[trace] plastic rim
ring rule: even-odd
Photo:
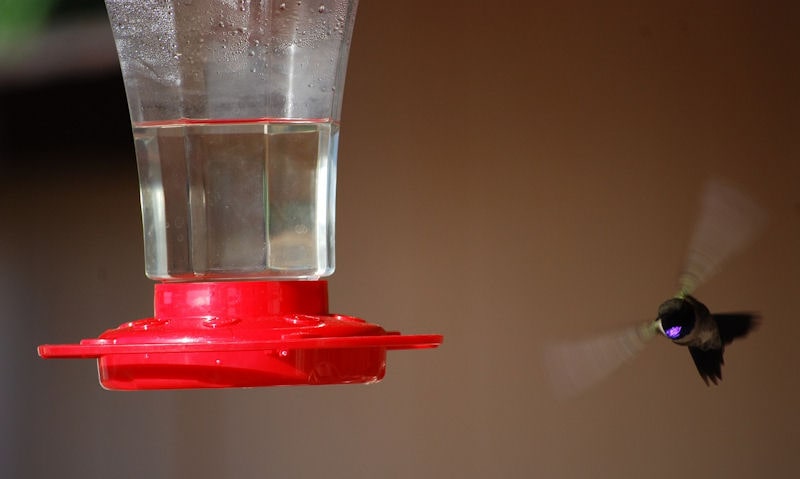
[[[385,377],[386,350],[434,348],[442,343],[442,335],[401,335],[354,317],[328,314],[327,281],[258,281],[246,282],[163,283],[155,286],[155,317],[125,323],[92,339],[85,339],[78,344],[46,345],[38,346],[39,355],[44,358],[97,358],[100,384],[107,389],[122,390],[237,387],[318,384],[372,383]]]

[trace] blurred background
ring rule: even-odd
[[[119,393],[100,389],[93,360],[38,360],[37,344],[75,342],[152,312],[152,282],[145,279],[136,169],[126,101],[102,0],[44,2],[1,0],[0,13],[0,476],[10,478],[345,477],[349,478],[518,477],[793,477],[800,473],[800,354],[796,345],[800,332],[800,8],[796,2],[669,2],[659,6],[617,2],[361,2],[350,56],[339,159],[337,271],[331,280],[331,309],[408,333],[444,333],[446,342],[437,350],[389,353],[387,377],[376,385]],[[759,331],[728,348],[721,386],[705,387],[686,351],[660,339],[598,386],[575,398],[557,401],[551,394],[541,359],[543,348],[557,339],[586,337],[654,317],[659,303],[675,292],[703,185],[714,176],[727,179],[766,208],[770,218],[764,234],[696,293],[714,311],[759,309],[765,319]]]

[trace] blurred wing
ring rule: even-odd
[[[745,248],[755,237],[766,221],[766,213],[752,200],[731,186],[716,180],[709,182],[703,194],[700,212],[690,245],[684,271],[679,279],[681,297],[690,294],[700,285],[709,279],[728,258]]]
[[[575,396],[595,385],[615,371],[626,361],[636,356],[657,333],[657,326],[652,322],[632,326],[617,332],[580,340],[550,344],[545,349],[545,364],[549,374],[555,397],[564,398]]]

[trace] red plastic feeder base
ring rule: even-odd
[[[155,286],[155,317],[129,322],[105,332],[96,339],[85,339],[78,344],[38,346],[39,355],[44,358],[97,358],[100,384],[106,389],[121,390],[245,387],[358,383],[377,382],[385,376],[386,350],[432,348],[442,343],[442,335],[400,335],[354,317],[328,314],[327,281],[261,281],[243,282],[163,283]]]

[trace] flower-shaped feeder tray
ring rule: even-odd
[[[401,335],[357,318],[328,313],[327,281],[256,281],[238,282],[164,283],[155,286],[155,317],[129,322],[105,332],[95,339],[84,339],[79,344],[43,345],[37,349],[42,358],[97,358],[100,383],[105,389],[118,390],[247,387],[359,383],[377,382],[385,376],[387,350],[433,348],[439,346],[443,339],[441,335]]]

